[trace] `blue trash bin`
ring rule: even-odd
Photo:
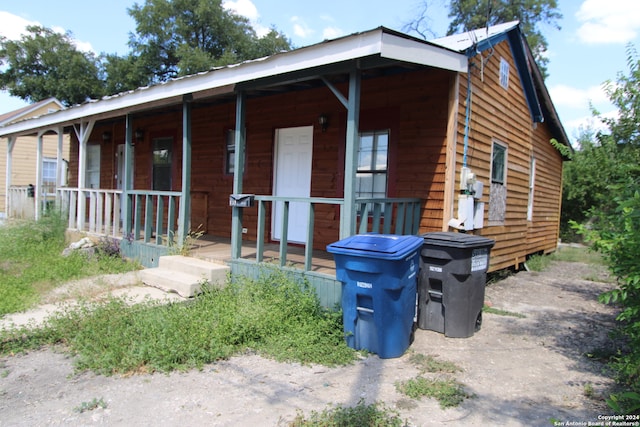
[[[406,236],[383,234],[362,234],[352,236],[327,246],[327,251],[333,254],[336,265],[336,278],[343,283],[342,300],[344,331],[347,344],[356,350],[365,349],[383,358],[399,357],[406,351],[410,344],[416,310],[417,282],[420,258],[420,249],[423,244],[423,238],[416,236]]]

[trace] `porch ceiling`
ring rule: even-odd
[[[53,113],[5,126],[0,128],[0,137],[27,135],[54,128],[71,126],[80,122],[113,118],[181,104],[185,95],[190,95],[194,101],[221,102],[234,98],[239,91],[244,91],[249,96],[257,96],[275,91],[288,91],[322,84],[321,77],[333,82],[338,82],[345,78],[349,71],[358,68],[362,70],[364,78],[414,67],[436,67],[458,72],[467,72],[467,58],[460,53],[381,27],[376,29],[259,59],[179,78],[160,84],[102,98]]]

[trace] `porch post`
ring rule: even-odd
[[[350,74],[348,103],[346,137],[344,181],[344,202],[342,220],[340,226],[340,238],[342,239],[355,234],[356,226],[355,196],[357,161],[359,139],[358,135],[359,129],[360,94],[361,88],[361,71],[356,67]]]
[[[79,128],[74,125],[74,129],[79,142],[79,146],[78,179],[77,217],[77,229],[81,231],[84,229],[86,208],[84,188],[86,184],[86,149],[87,143],[95,123],[94,119],[87,122],[81,122]]]
[[[127,114],[125,121],[125,136],[124,159],[124,173],[122,183],[122,191],[121,208],[124,213],[122,217],[123,219],[123,238],[128,239],[131,233],[132,213],[129,193],[132,188],[133,176],[132,172],[133,158],[133,127],[131,114]]]
[[[234,160],[235,164],[233,186],[233,193],[238,194],[242,193],[243,185],[245,140],[246,136],[245,131],[245,104],[246,98],[244,92],[240,91],[237,95],[236,106],[235,146]],[[237,259],[241,257],[242,235],[242,208],[233,206],[232,209],[231,252],[232,259]]]
[[[5,213],[7,220],[11,214],[11,207],[10,188],[12,180],[12,152],[15,145],[16,140],[17,136],[9,136],[7,146],[6,168],[6,172],[5,203]]]
[[[178,230],[178,244],[183,245],[189,231],[190,215],[191,164],[192,148],[191,133],[191,102],[193,98],[191,94],[183,96],[183,124],[182,128],[183,132],[182,145],[183,154],[182,163],[182,192],[181,196]]]
[[[42,169],[43,157],[43,137],[44,131],[39,131],[37,137],[36,169],[35,197],[34,201],[35,203],[35,221],[39,220],[41,215],[42,191],[42,179],[43,173]]]
[[[63,185],[63,169],[62,165],[63,159],[62,155],[63,153],[63,140],[64,136],[63,131],[64,133],[63,127],[59,127],[57,130],[58,138],[57,150],[56,175],[56,190]]]

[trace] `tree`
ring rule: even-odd
[[[627,392],[611,396],[607,401],[615,413],[636,413],[640,408],[640,262],[640,163],[640,92],[640,60],[635,49],[629,46],[627,62],[629,69],[629,75],[619,74],[616,83],[608,82],[606,88],[609,99],[618,108],[618,116],[614,118],[601,118],[610,131],[598,133],[595,142],[577,158],[580,162],[572,168],[579,168],[580,173],[570,175],[569,190],[583,186],[596,193],[588,214],[589,223],[578,225],[579,229],[594,248],[602,252],[612,273],[618,280],[616,288],[600,296],[601,302],[618,304],[622,308],[618,318],[622,331],[628,343],[627,347],[619,350],[612,363],[619,382],[627,388]],[[575,182],[581,173],[584,179],[582,184]]]
[[[20,40],[0,39],[0,62],[5,70],[0,72],[0,88],[7,91],[12,95],[30,102],[36,102],[53,96],[66,105],[81,103],[90,98],[100,97],[103,93],[103,84],[99,77],[99,66],[93,53],[79,51],[75,46],[70,33],[61,34],[40,26],[29,26]]]
[[[164,81],[179,76],[207,70],[214,66],[227,65],[290,49],[290,43],[283,35],[274,30],[262,38],[258,37],[247,19],[223,8],[220,0],[145,0],[143,5],[136,4],[127,11],[136,22],[136,33],[130,36],[130,46],[154,81]]]
[[[549,60],[545,56],[548,44],[546,39],[538,27],[539,22],[548,24],[559,30],[560,26],[556,22],[563,17],[558,10],[557,0],[451,0],[449,11],[449,17],[453,19],[448,28],[448,34],[476,29],[516,20],[520,21],[522,31],[542,72],[546,77],[546,66]]]
[[[553,28],[561,29],[557,22],[562,16],[558,9],[557,0],[450,0],[448,17],[453,18],[448,28],[448,35],[460,32],[474,30],[516,20],[520,21],[522,31],[525,36],[540,69],[545,77],[548,60],[545,56],[548,44],[546,39],[538,27],[539,23],[550,24]],[[429,11],[433,0],[422,0],[417,17],[412,21],[404,26],[405,30],[414,32],[426,39],[435,34],[430,28]]]

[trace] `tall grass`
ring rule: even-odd
[[[347,346],[344,340],[340,313],[328,311],[322,308],[312,287],[288,277],[285,273],[273,270],[254,280],[245,278],[229,283],[224,289],[211,289],[187,303],[162,304],[151,300],[131,307],[124,299],[112,299],[105,303],[88,303],[71,308],[49,320],[45,328],[31,330],[27,328],[0,333],[0,355],[57,343],[63,344],[76,356],[75,361],[79,370],[91,370],[104,374],[182,370],[201,367],[206,364],[251,350],[277,360],[328,365],[344,364],[354,360],[355,352]]]
[[[0,315],[22,311],[39,302],[41,295],[67,281],[93,275],[129,271],[138,267],[134,264],[126,262],[119,257],[107,256],[97,256],[89,259],[81,254],[75,253],[67,257],[61,256],[65,245],[65,223],[59,215],[51,214],[38,221],[30,221],[10,222],[0,227]]]

